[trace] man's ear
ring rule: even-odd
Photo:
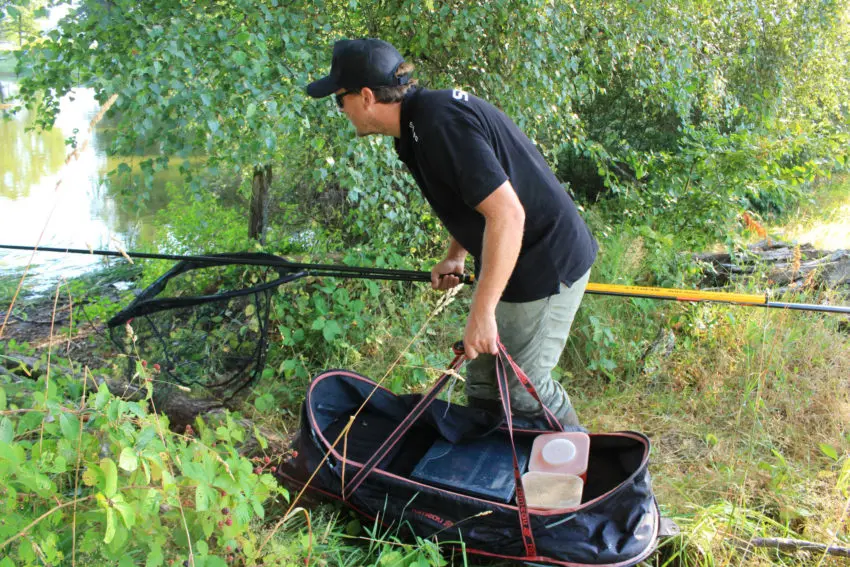
[[[376,101],[374,91],[367,87],[363,87],[360,92],[365,107],[368,108],[373,105]]]

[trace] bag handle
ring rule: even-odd
[[[526,557],[537,557],[536,546],[532,531],[527,502],[521,478],[513,432],[513,422],[510,403],[510,395],[504,358],[500,353],[505,349],[499,342],[500,355],[496,358],[496,377],[509,434],[511,444],[515,481],[515,489],[517,506],[523,543],[525,549]]]
[[[347,486],[343,486],[342,495],[343,499],[347,499],[350,495],[356,491],[366,478],[371,473],[433,401],[445,386],[449,379],[453,375],[466,359],[465,355],[462,349],[462,343],[456,343],[453,348],[455,357],[448,369],[437,381],[431,389],[427,392],[374,453],[354,476]],[[345,461],[341,466],[345,467]]]
[[[526,374],[513,359],[507,351],[499,338],[498,343],[499,351],[497,357],[497,373],[498,371],[498,359],[506,359],[517,377],[526,390],[541,406],[547,422],[551,429],[559,432],[564,431],[563,425],[554,414],[542,401],[534,386]],[[505,392],[502,392],[503,397]]]

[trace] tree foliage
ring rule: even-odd
[[[450,1],[273,1],[259,5],[245,0],[229,0],[203,5],[185,0],[91,2],[83,1],[50,35],[21,53],[22,96],[39,111],[42,126],[52,124],[60,97],[79,84],[94,88],[100,100],[118,92],[116,152],[146,151],[140,167],[148,178],[171,159],[181,159],[184,175],[200,191],[201,181],[188,159],[200,154],[210,171],[245,176],[257,165],[274,164],[278,198],[319,214],[322,225],[340,231],[339,243],[349,245],[380,236],[401,245],[399,235],[413,236],[412,247],[428,250],[438,244],[424,206],[385,140],[352,141],[347,125],[327,101],[310,101],[302,91],[308,80],[327,71],[333,39],[371,35],[388,39],[417,66],[421,82],[434,88],[463,87],[499,105],[533,138],[571,191],[586,199],[615,194],[619,215],[644,210],[690,219],[689,229],[714,231],[742,207],[762,211],[776,210],[795,197],[799,182],[844,166],[849,81],[848,15],[840,0],[684,0],[677,3],[624,0],[576,3],[538,0]],[[715,195],[710,212],[700,195]]]
[[[21,48],[25,42],[37,39],[39,30],[36,20],[49,16],[45,0],[0,0],[0,42],[7,42]]]

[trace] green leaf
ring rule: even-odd
[[[819,446],[820,450],[827,456],[836,461],[838,460],[838,454],[835,448],[825,443],[820,443]]]
[[[5,391],[1,386],[0,389],[0,411],[5,410],[7,406],[7,400]]]
[[[328,320],[326,324],[322,330],[325,340],[329,342],[333,341],[338,335],[342,334],[342,330],[338,323],[334,320]]]
[[[117,467],[113,460],[109,458],[105,458],[100,461],[100,466],[104,474],[105,484],[103,492],[106,497],[110,498],[116,494],[117,490]]]
[[[119,467],[129,472],[134,472],[138,467],[138,456],[130,447],[125,447],[122,451],[119,458]]]
[[[263,519],[264,517],[264,509],[260,501],[252,498],[251,503],[253,509],[258,518]]]
[[[135,507],[131,504],[123,501],[119,502],[116,495],[116,500],[113,501],[114,508],[118,510],[127,528],[130,529],[135,525],[136,513]]]
[[[260,432],[255,425],[253,429],[254,436],[260,445],[261,449],[265,449],[268,447],[268,443],[265,438]]]
[[[104,538],[104,543],[110,543],[114,537],[116,532],[115,517],[115,511],[111,508],[106,508],[106,530]]]
[[[204,484],[200,484],[196,486],[195,502],[197,511],[205,511],[209,510],[217,495],[217,491],[209,485]]]
[[[14,427],[12,423],[6,416],[0,418],[0,442],[7,443],[11,443],[14,438]]]
[[[240,524],[248,524],[252,517],[252,512],[251,508],[248,503],[243,501],[239,504],[233,509],[232,514],[234,520]]]
[[[255,103],[251,103],[247,106],[246,111],[246,118],[250,118],[256,114],[257,106]]]
[[[274,407],[274,397],[268,392],[264,394],[255,398],[254,404],[257,410],[263,413],[267,412]],[[264,378],[265,376],[265,369],[264,371]]]
[[[230,56],[236,64],[240,66],[244,65],[247,60],[247,56],[244,52],[240,51],[236,51]]]
[[[157,433],[155,427],[151,425],[148,425],[140,432],[136,440],[135,446],[136,450],[141,451],[145,449],[152,440],[156,437]]]
[[[164,563],[164,558],[161,547],[161,546],[152,542],[149,553],[147,555],[146,560],[145,567],[159,567]]]
[[[79,429],[80,423],[77,417],[73,414],[63,412],[60,416],[59,422],[60,424],[60,428],[64,437],[69,440],[75,440],[78,438],[80,431]]]
[[[105,381],[99,385],[98,392],[95,399],[95,409],[101,410],[105,407],[109,400],[111,396]]]

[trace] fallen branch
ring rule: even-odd
[[[735,254],[721,253],[695,254],[695,259],[703,264],[704,272],[700,287],[716,287],[738,282],[749,282],[757,274],[766,279],[769,286],[778,294],[783,287],[798,283],[817,289],[830,289],[850,297],[850,250],[845,249],[830,251],[816,249],[809,245],[797,246],[789,243],[775,242],[768,244],[762,242],[750,246],[745,250]]]
[[[754,538],[748,543],[754,547],[759,547],[774,548],[784,552],[809,551],[843,557],[850,557],[850,548],[828,545],[809,541],[784,538]]]

